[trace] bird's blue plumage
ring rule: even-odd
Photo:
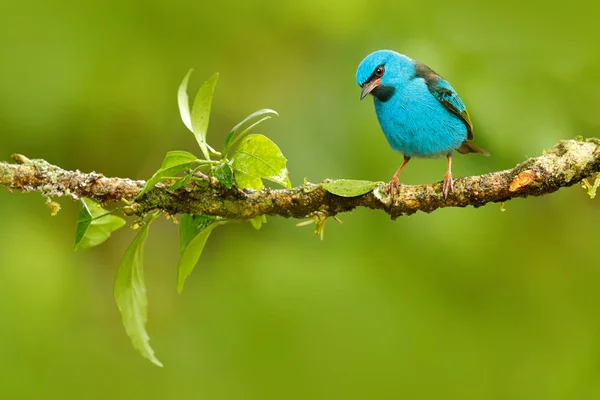
[[[448,159],[448,166],[443,185],[443,193],[445,197],[453,186],[451,170],[452,153],[456,151],[463,153],[476,152],[474,153],[488,154],[469,141],[473,138],[473,127],[465,105],[451,85],[428,67],[406,56],[390,50],[379,50],[365,57],[359,65],[356,74],[357,84],[362,87],[361,99],[369,94],[373,94],[376,113],[381,127],[391,147],[404,154],[404,161],[391,180],[388,189],[390,193],[394,193],[398,186],[398,176],[411,157],[436,157],[445,155]]]
[[[356,75],[357,83],[362,87],[373,77],[373,73],[378,66],[384,67],[380,85],[372,91],[377,116],[382,129],[391,147],[409,157],[435,157],[445,155],[459,148],[469,135],[470,125],[464,104],[450,84],[425,66],[406,56],[389,50],[380,50],[369,55],[360,63]],[[394,91],[388,98],[378,94]],[[462,118],[459,113],[465,113],[466,117]]]

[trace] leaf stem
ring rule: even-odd
[[[196,162],[200,164],[211,165],[216,165],[221,163],[221,161],[219,160],[207,160],[197,159]]]

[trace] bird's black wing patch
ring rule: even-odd
[[[427,66],[419,62],[415,62],[415,66],[416,76],[423,78],[431,94],[450,111],[459,117],[466,125],[468,133],[467,140],[473,140],[473,126],[466,107],[454,89],[449,83]]]

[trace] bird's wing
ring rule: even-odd
[[[451,85],[440,76],[428,67],[426,65],[416,62],[415,67],[417,77],[423,78],[431,94],[450,111],[459,117],[466,125],[468,133],[467,140],[473,140],[473,126],[468,112],[465,105]]]

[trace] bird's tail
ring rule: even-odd
[[[457,149],[458,152],[462,154],[473,153],[477,153],[489,156],[488,152],[480,148],[471,142],[469,141],[464,141],[461,146]]]

